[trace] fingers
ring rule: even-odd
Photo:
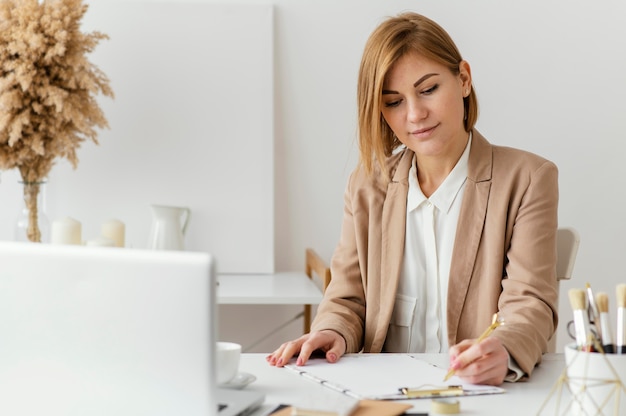
[[[305,364],[308,360],[314,351],[323,348],[323,344],[317,336],[320,333],[313,333],[311,337],[303,344],[299,355],[298,356],[296,361],[296,365],[301,366]]]
[[[479,359],[489,353],[491,339],[488,339],[476,344],[474,340],[465,340],[450,349],[451,361],[451,368],[458,370]]]
[[[330,330],[318,331],[307,334],[295,340],[283,344],[275,351],[266,357],[266,361],[271,365],[281,367],[285,365],[297,354],[296,365],[301,366],[306,364],[312,354],[316,351],[321,351],[325,352],[326,358],[329,362],[334,363],[345,353],[346,349],[345,341],[342,336],[335,332]]]
[[[304,365],[308,360],[314,351],[319,350],[324,351],[326,359],[331,363],[338,361],[341,356],[345,354],[346,348],[346,344],[344,338],[336,332],[331,330],[323,330],[312,334],[310,338],[303,344],[300,354],[295,365]]]
[[[459,376],[466,382],[474,384],[484,384],[497,385],[502,384],[507,374],[509,357],[508,353],[499,339],[495,337],[490,337],[475,345],[472,340],[465,340],[450,349],[451,361],[450,368],[455,370],[455,375]]]
[[[463,352],[469,348],[474,345],[474,340],[464,340],[459,343],[453,346],[449,349],[449,352],[451,363]]]
[[[279,348],[266,357],[266,361],[273,366],[281,367],[288,363],[292,357],[300,352],[301,348],[304,343],[309,338],[310,334],[306,334],[299,338],[298,339],[283,343]]]

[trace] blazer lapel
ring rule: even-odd
[[[381,266],[378,323],[372,346],[373,351],[382,351],[393,309],[397,289],[404,250],[406,219],[406,202],[408,191],[408,174],[413,158],[413,151],[405,150],[394,173],[391,181],[388,185],[382,212]]]
[[[449,288],[455,288],[447,292],[447,316],[448,338],[450,346],[455,344],[461,312],[465,301],[475,263],[484,225],[491,184],[492,158],[492,151],[491,146],[483,136],[475,130],[473,130],[468,166],[468,178],[465,186],[464,197],[458,222],[450,269]]]

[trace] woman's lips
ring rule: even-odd
[[[417,138],[424,138],[430,135],[434,130],[437,126],[432,126],[434,127],[431,127],[415,130],[411,132],[411,135]]]

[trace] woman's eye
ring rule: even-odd
[[[437,84],[436,84],[431,87],[422,91],[421,93],[424,95],[429,95],[433,93],[438,89],[439,85]]]
[[[393,101],[384,103],[385,107],[396,107],[400,104],[401,100],[395,100]]]

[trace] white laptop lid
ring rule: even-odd
[[[214,261],[209,254],[201,253],[37,244],[0,241],[0,402],[0,414],[13,415],[191,415],[240,414],[242,410],[234,409],[235,403],[228,403],[224,411],[216,412],[219,402],[214,370],[216,331],[216,281]],[[235,398],[235,402],[244,409],[249,408],[249,402]],[[262,402],[262,397],[250,398],[256,406]]]

